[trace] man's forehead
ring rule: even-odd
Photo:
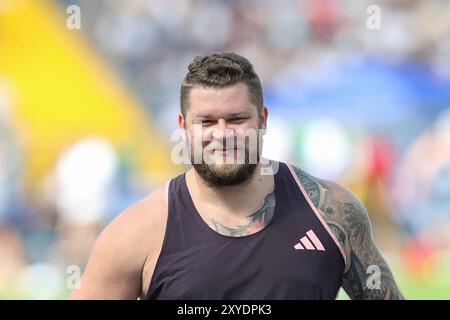
[[[196,88],[191,91],[190,104],[190,111],[193,116],[198,117],[229,116],[237,115],[241,115],[244,113],[251,114],[255,108],[252,104],[249,98],[246,86],[245,84],[236,84],[231,87],[219,88],[201,88],[203,87]]]
[[[245,100],[249,98],[248,89],[247,84],[240,82],[229,86],[223,87],[214,87],[194,86],[191,91],[190,96],[190,100],[207,101],[211,99],[240,99]]]
[[[207,104],[199,104],[191,106],[188,112],[194,118],[216,118],[221,117],[228,118],[248,116],[252,116],[256,111],[256,107],[249,103],[231,103],[227,104],[221,103],[213,103]]]

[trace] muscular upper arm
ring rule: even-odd
[[[122,213],[109,225],[105,228],[96,241],[85,270],[78,289],[72,292],[70,299],[136,299],[139,294],[140,279],[139,278],[139,265],[143,263],[142,260],[145,257],[137,250],[129,228],[135,228],[132,223],[136,214],[132,209],[127,209],[129,210]]]
[[[402,299],[403,297],[396,284],[388,265],[377,248],[373,239],[369,217],[364,205],[358,200],[350,190],[334,182],[315,178],[298,168],[294,168],[296,173],[310,198],[323,217],[343,248],[346,255],[346,264],[343,276],[343,287],[351,299]]]
[[[70,299],[136,299],[141,295],[142,281],[142,274],[145,263],[152,251],[156,251],[161,232],[164,227],[164,203],[156,201],[149,195],[150,199],[144,199],[128,208],[116,218],[105,228],[96,241],[80,283],[80,287],[72,292]]]
[[[347,195],[340,199],[342,214],[344,217],[343,225],[348,241],[348,262],[346,270],[343,277],[343,287],[349,296],[353,299],[404,299],[396,284],[393,276],[388,265],[378,249],[373,239],[370,222],[367,211],[363,205],[351,192],[347,191]]]

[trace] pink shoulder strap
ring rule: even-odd
[[[297,175],[291,165],[287,164],[288,167],[299,188],[302,193],[315,214],[324,227],[331,237],[337,246],[344,260],[345,265],[347,264],[347,260],[346,257],[345,252],[341,245],[334,234],[329,227],[323,218],[321,214],[315,206],[310,198],[307,194]]]

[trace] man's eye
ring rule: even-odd
[[[245,118],[240,117],[237,117],[233,118],[229,121],[236,122],[241,122],[245,120]]]

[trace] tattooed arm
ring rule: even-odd
[[[352,192],[337,183],[316,178],[295,167],[293,167],[306,192],[344,249],[347,261],[344,272],[342,285],[351,299],[404,299],[397,286],[389,267],[377,248],[372,237],[370,222],[367,211],[361,202],[354,196]]]

